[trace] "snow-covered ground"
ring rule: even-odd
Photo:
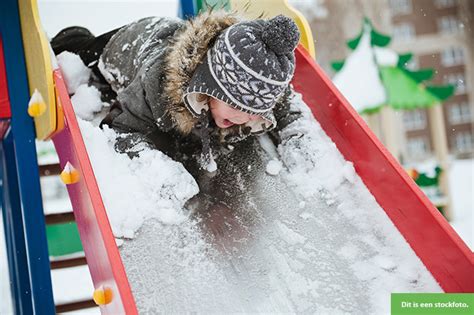
[[[474,160],[469,159],[467,160],[454,160],[451,165],[449,182],[452,201],[453,213],[453,218],[451,224],[456,231],[473,252],[474,250],[474,170]]]

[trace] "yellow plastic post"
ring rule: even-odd
[[[71,163],[67,162],[63,170],[60,175],[60,177],[63,182],[63,183],[67,185],[76,183],[79,181],[80,177],[79,171],[73,167]]]
[[[99,287],[101,288],[96,289],[93,294],[93,299],[96,304],[100,306],[109,304],[112,301],[113,297],[113,293],[111,289],[109,288]]]
[[[57,132],[58,121],[64,118],[57,115],[53,77],[52,58],[50,50],[49,43],[41,25],[36,0],[18,0],[25,57],[28,75],[29,88],[32,95],[36,89],[41,94],[45,105],[45,110],[43,114],[34,117],[36,133],[36,137],[41,140],[49,139],[56,130]]]
[[[265,18],[270,18],[282,14],[293,19],[299,28],[301,35],[300,42],[314,59],[315,57],[315,49],[313,36],[309,24],[304,16],[290,5],[287,0],[230,0],[231,8],[249,19],[255,19],[260,17]]]

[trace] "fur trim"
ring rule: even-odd
[[[167,113],[171,118],[177,129],[184,134],[189,134],[197,122],[197,121],[185,106],[182,99],[187,86],[195,70],[205,56],[207,52],[212,46],[216,38],[223,30],[239,21],[236,15],[228,13],[224,11],[209,11],[199,15],[193,20],[187,22],[184,30],[175,39],[170,48],[170,52],[167,56],[165,62],[167,66],[164,93],[168,98]]]

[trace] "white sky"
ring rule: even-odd
[[[41,21],[44,28],[49,37],[53,37],[62,29],[66,27],[75,25],[87,27],[94,35],[99,35],[113,29],[138,19],[149,16],[177,16],[179,0],[86,0],[38,0]]]

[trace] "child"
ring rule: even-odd
[[[94,69],[90,84],[97,86],[102,93],[104,100],[112,103],[110,112],[102,122],[119,132],[115,149],[134,157],[145,147],[158,149],[179,161],[193,160],[211,171],[215,169],[212,162],[226,148],[250,136],[270,131],[275,141],[279,141],[277,131],[300,117],[300,112],[290,112],[289,99],[291,92],[289,85],[295,69],[294,50],[299,40],[299,32],[293,20],[281,15],[269,20],[239,21],[236,16],[219,11],[203,13],[189,22],[166,18],[145,18],[95,38],[87,29],[75,27],[62,30],[51,42],[56,55],[65,50],[79,54],[85,64]]]

